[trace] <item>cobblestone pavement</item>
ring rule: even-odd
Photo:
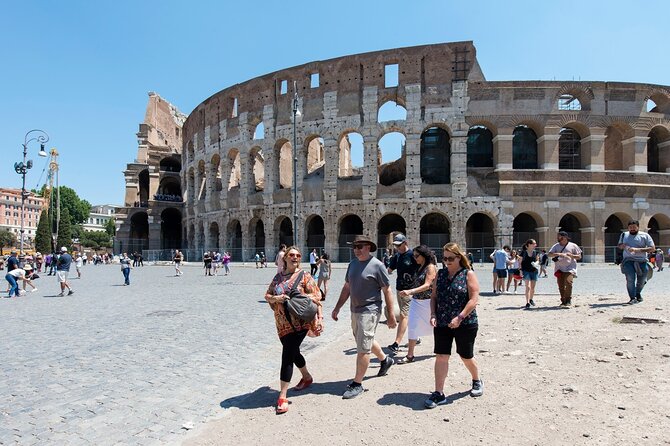
[[[274,268],[260,269],[234,265],[230,276],[204,277],[199,267],[186,265],[184,275],[176,278],[171,266],[147,266],[131,270],[131,286],[122,286],[123,278],[118,266],[87,266],[83,269],[83,279],[71,281],[76,293],[68,297],[56,297],[58,286],[54,278],[43,275],[36,283],[40,290],[18,299],[0,299],[0,319],[4,337],[3,347],[0,351],[0,444],[62,444],[83,445],[180,443],[187,424],[195,426],[211,418],[223,416],[222,401],[246,394],[266,385],[277,386],[280,350],[271,312],[262,296],[274,272]],[[575,300],[594,300],[602,294],[626,302],[624,279],[615,266],[591,265],[581,268],[574,288]],[[339,324],[328,318],[343,281],[344,265],[336,265],[324,313],[327,317],[326,331],[321,338],[305,340],[304,349],[307,353],[349,334],[348,307],[343,310]],[[555,281],[550,278],[538,281],[538,306],[558,304]],[[670,281],[670,270],[656,274],[645,290],[647,296],[660,295],[667,298]],[[477,267],[484,298],[490,298],[491,277],[490,266]]]

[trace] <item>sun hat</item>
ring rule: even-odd
[[[31,265],[29,264],[25,264],[27,265],[24,265],[23,269],[27,271],[29,271],[33,269]]]
[[[351,242],[347,242],[347,244],[352,245],[363,243],[369,244],[371,246],[370,251],[371,252],[375,252],[377,249],[377,245],[370,238],[363,235],[356,235],[353,241]]]

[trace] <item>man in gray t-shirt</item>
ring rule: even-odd
[[[627,290],[630,301],[627,303],[632,304],[644,301],[643,300],[641,293],[647,281],[649,266],[647,263],[647,257],[648,253],[655,251],[655,246],[651,237],[646,233],[639,230],[639,221],[633,220],[628,223],[628,232],[623,233],[619,240],[618,248],[623,250],[623,261],[621,265],[621,270],[626,278]]]
[[[394,359],[384,354],[379,344],[374,338],[381,314],[382,300],[381,296],[383,292],[387,307],[393,308],[392,296],[390,290],[390,279],[383,263],[369,253],[376,251],[376,244],[366,236],[357,236],[352,243],[355,257],[348,266],[344,284],[338,300],[332,312],[332,319],[337,321],[340,310],[350,297],[351,319],[353,333],[356,340],[357,348],[356,374],[352,383],[348,385],[343,395],[343,399],[351,399],[363,393],[362,381],[369,365],[369,353],[373,354],[381,361],[378,376],[385,376],[392,364]],[[387,323],[390,330],[396,327],[396,321],[393,311],[389,311]]]

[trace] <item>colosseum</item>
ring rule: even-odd
[[[126,171],[125,221],[118,239],[141,249],[187,248],[201,253],[205,249],[229,250],[237,260],[247,260],[264,251],[271,259],[280,243],[297,243],[305,249],[317,248],[331,253],[336,261],[348,261],[351,254],[346,242],[361,233],[377,239],[383,248],[392,232],[406,232],[412,244],[424,243],[436,249],[449,240],[465,245],[479,260],[502,243],[518,245],[531,236],[543,247],[552,246],[558,229],[567,231],[584,250],[584,262],[611,261],[615,245],[628,220],[638,219],[661,248],[670,246],[670,86],[602,81],[487,81],[478,63],[474,43],[467,41],[387,50],[317,61],[267,74],[221,90],[197,106],[186,119],[157,95],[151,95],[144,124],[140,125],[138,159]],[[396,151],[384,147],[385,138],[397,145]],[[294,216],[294,192],[298,196]]]

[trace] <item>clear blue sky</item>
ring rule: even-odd
[[[0,186],[20,187],[20,177],[13,170],[14,161],[20,161],[24,134],[35,127],[46,130],[51,138],[47,148],[57,147],[61,155],[60,183],[73,188],[92,204],[122,204],[124,195],[123,169],[136,157],[138,124],[142,121],[149,91],[155,91],[186,114],[207,97],[228,86],[279,69],[350,54],[399,47],[473,39],[478,51],[478,59],[488,80],[587,80],[645,82],[670,85],[669,28],[670,2],[666,0],[624,1],[429,1],[263,1],[247,2],[150,0],[76,1],[25,0],[4,2],[0,20],[2,51],[0,71]],[[29,153],[37,165],[28,173],[27,186],[35,188],[45,160],[37,157],[38,145],[32,144]]]

